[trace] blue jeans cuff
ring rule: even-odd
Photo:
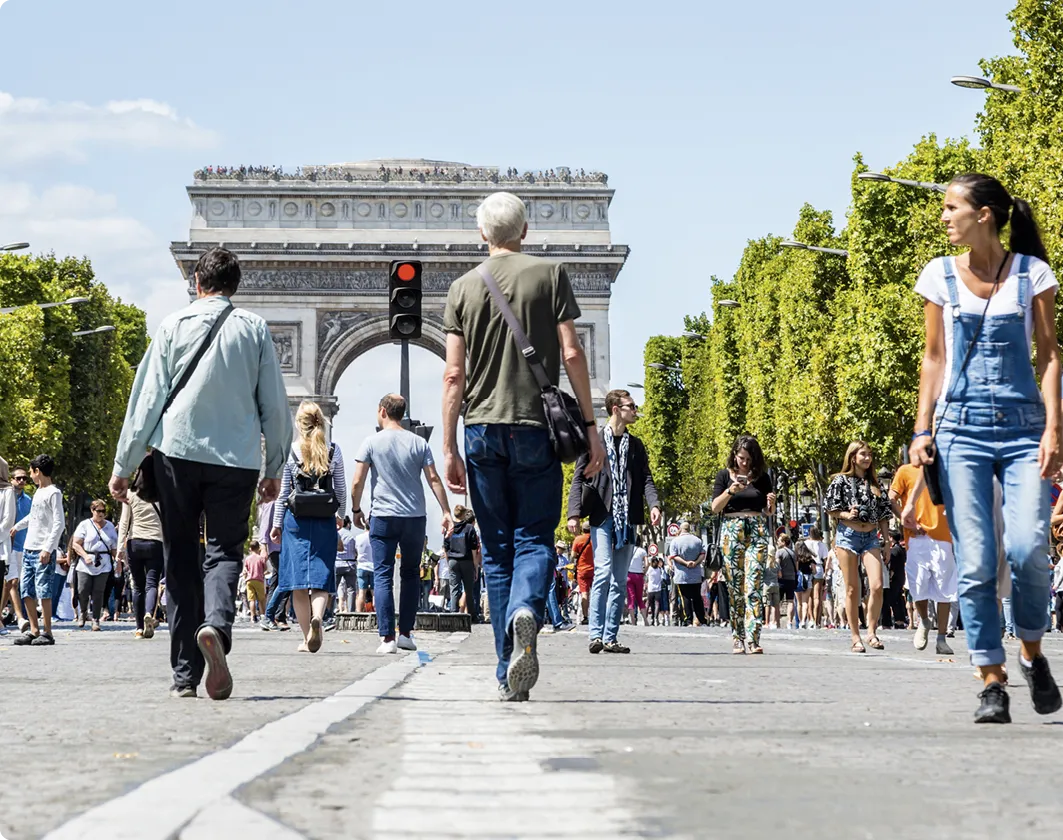
[[[1001,665],[1005,663],[1006,659],[1006,654],[1003,646],[992,650],[970,651],[970,658],[971,664],[975,666],[986,666]]]
[[[1016,625],[1014,631],[1016,637],[1021,640],[1031,642],[1036,642],[1041,640],[1047,631],[1043,628],[1037,630],[1033,630],[1022,628]]]

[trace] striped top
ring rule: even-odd
[[[294,444],[283,469],[281,487],[274,509],[273,518],[273,526],[282,527],[285,513],[288,507],[288,498],[293,487],[295,474],[298,472],[300,459]],[[346,513],[347,494],[343,458],[339,445],[334,443],[333,454],[330,466],[333,482],[334,491],[339,504],[336,516],[342,519]]]

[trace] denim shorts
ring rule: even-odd
[[[52,582],[56,566],[55,552],[50,554],[50,561],[44,564],[40,563],[41,552],[34,550],[24,550],[20,587],[21,598],[31,598],[35,600],[51,599]]]
[[[373,571],[359,568],[357,571],[357,588],[360,590],[372,589],[374,572]]]
[[[882,547],[877,529],[866,533],[858,531],[840,522],[837,528],[835,543],[835,547],[843,549],[853,553],[860,557],[865,553]]]

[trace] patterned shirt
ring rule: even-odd
[[[879,488],[881,495],[876,495],[872,490],[872,486],[867,477],[861,478],[854,475],[850,476],[839,474],[833,478],[827,490],[825,502],[825,508],[828,512],[833,511],[849,512],[852,507],[858,507],[857,521],[864,523],[875,523],[892,517],[892,509],[887,493]]]

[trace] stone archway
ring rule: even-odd
[[[387,315],[362,312],[349,319],[346,329],[325,346],[322,356],[318,359],[316,387],[317,393],[332,398],[341,377],[352,362],[360,356],[373,348],[393,342],[389,335]],[[411,344],[425,348],[445,360],[445,335],[441,321],[426,316],[423,321],[422,338],[411,341]]]

